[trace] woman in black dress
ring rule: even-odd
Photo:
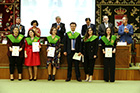
[[[95,62],[96,57],[97,59],[98,44],[98,36],[92,35],[94,34],[92,28],[88,28],[85,35],[83,39],[83,47],[82,51],[83,49],[84,61],[84,69],[86,76],[86,80],[84,81],[88,81],[91,82],[92,80],[93,73]]]
[[[105,35],[101,37],[102,50],[104,55],[103,54],[104,58],[104,78],[105,82],[108,82],[110,77],[110,81],[110,82],[114,82],[115,80],[115,59],[116,45],[116,37],[117,36],[113,35],[112,34],[111,28],[107,27],[109,28],[106,28],[105,33]],[[107,52],[107,47],[109,50],[109,47],[112,51],[111,55],[113,56],[105,56],[105,55]],[[110,55],[109,53],[108,55]],[[109,75],[110,73],[110,76]]]

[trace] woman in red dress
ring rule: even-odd
[[[40,57],[39,52],[33,52],[32,49],[33,51],[32,46],[32,42],[39,42],[39,37],[37,37],[36,38],[35,33],[32,29],[28,31],[28,35],[26,39],[25,40],[25,66],[29,66],[29,74],[30,76],[29,81],[33,81],[32,80],[36,81],[37,79],[37,66],[41,65],[40,64]],[[32,66],[34,70],[34,77],[33,79]],[[37,46],[40,48],[41,48],[41,45]]]
[[[31,23],[32,26],[34,26],[30,28],[29,31],[32,29],[34,30],[35,34],[35,36],[40,37],[41,36],[41,32],[39,28],[37,26],[39,25],[37,21],[38,20],[33,20]]]

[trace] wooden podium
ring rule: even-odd
[[[131,48],[128,44],[128,46],[117,46],[116,51],[116,68],[129,68],[129,64],[131,55],[130,47]],[[8,66],[9,64],[9,60],[7,54],[8,49],[7,45],[0,44],[0,66]],[[46,45],[42,45],[42,47],[40,53],[41,63],[41,67],[45,67],[46,65],[46,59],[47,61],[46,52]],[[102,67],[103,67],[103,54],[101,50],[101,48],[99,45],[98,52],[98,58],[96,60],[95,67],[99,68]],[[62,54],[61,53],[62,58],[61,59],[61,67],[67,67],[67,61],[66,56],[65,56]],[[82,61],[80,64],[80,67],[83,67]],[[63,44],[62,46],[62,52],[63,54]]]

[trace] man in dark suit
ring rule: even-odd
[[[52,26],[53,27],[57,28],[57,35],[61,37],[61,42],[63,42],[64,34],[66,32],[65,25],[64,23],[61,23],[61,19],[58,15],[56,18],[56,23],[53,23]]]
[[[113,24],[108,22],[109,20],[108,16],[103,16],[103,23],[99,25],[99,30],[98,35],[99,33],[99,38],[101,38],[101,36],[105,35],[105,29],[108,27],[110,27],[112,31],[112,34],[114,34],[114,29]]]
[[[11,26],[11,27],[10,33],[13,33],[13,30],[16,25],[19,29],[20,31],[19,35],[20,34],[25,35],[25,28],[22,24],[21,26],[21,20],[18,16],[16,19],[16,24]]]
[[[86,24],[82,26],[82,31],[81,32],[82,36],[84,36],[88,28],[91,27],[94,32],[93,32],[95,36],[96,34],[96,26],[93,24],[91,24],[91,19],[90,18],[86,18],[86,20],[85,18]]]
[[[64,55],[67,56],[68,69],[66,82],[70,81],[71,79],[72,74],[71,76],[72,70],[72,64],[74,61],[75,67],[75,69],[77,81],[81,82],[79,81],[81,81],[80,76],[79,65],[79,61],[73,59],[74,54],[77,53],[78,53],[78,56],[82,55],[81,54],[81,37],[80,33],[76,32],[75,31],[76,27],[76,23],[75,22],[71,22],[73,23],[70,23],[71,31],[67,32],[65,36],[64,47]]]

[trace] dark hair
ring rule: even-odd
[[[52,34],[53,29],[57,29],[54,27],[53,26],[50,30],[50,34]]]
[[[86,18],[85,21],[89,21],[87,20],[91,21],[91,19],[90,18]]]
[[[75,24],[76,27],[78,25],[74,22],[71,22],[70,25],[73,24]]]
[[[38,27],[39,24],[37,20],[33,20],[31,23],[32,26],[34,22],[35,23],[36,23]]]
[[[30,29],[28,32],[27,37],[30,37],[29,33],[31,30],[34,34],[34,38],[35,37],[35,33],[33,29]]]
[[[16,26],[14,26],[13,31],[14,29],[17,28],[18,29],[18,33],[19,32],[19,28]],[[12,30],[12,34],[13,32]]]
[[[110,27],[107,27],[105,30],[105,35],[107,38],[107,29],[109,28],[111,30],[110,37],[110,39],[112,35],[112,31]]]
[[[89,35],[88,31],[89,33],[89,29],[91,29],[93,31],[91,27],[90,26],[87,30],[85,35],[84,36],[84,41],[86,41],[88,39]],[[94,34],[93,32],[92,35]]]

